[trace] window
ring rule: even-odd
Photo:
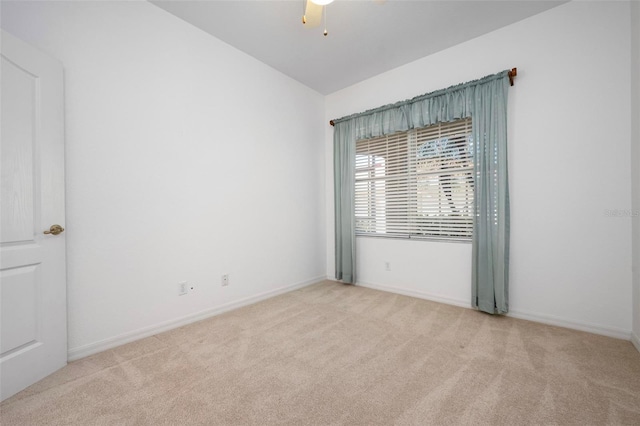
[[[448,123],[443,123],[386,136],[356,141],[355,214],[357,235],[458,240],[470,240],[472,236],[474,184],[473,173],[473,140],[471,136],[471,117]]]

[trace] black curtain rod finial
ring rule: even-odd
[[[510,86],[514,86],[514,79],[517,75],[517,68],[512,68],[508,73],[510,84]]]

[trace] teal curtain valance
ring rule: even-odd
[[[391,104],[333,120],[336,127],[341,123],[351,121],[354,128],[356,140],[376,137],[427,126],[440,122],[447,122],[462,118],[471,116],[478,96],[477,89],[487,83],[508,78],[509,70],[505,71],[472,81],[418,96],[407,100]]]
[[[355,204],[354,196],[355,176],[355,144],[357,140],[372,138],[472,116],[472,134],[474,142],[474,228],[472,246],[472,306],[485,312],[503,314],[508,311],[509,240],[510,228],[509,197],[507,162],[507,96],[509,83],[515,72],[515,68],[512,75],[508,70],[473,81],[440,90],[404,101],[334,120],[334,177],[336,278],[346,283],[356,283]]]

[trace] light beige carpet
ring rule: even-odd
[[[254,425],[283,424],[287,425],[388,424],[410,425],[453,424],[521,425],[530,424],[561,425],[640,424],[640,355],[630,342],[511,318],[489,316],[472,310],[331,282],[323,282],[291,293],[70,363],[67,367],[1,404],[1,425],[75,424],[80,425],[192,425],[203,424]]]

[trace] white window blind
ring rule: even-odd
[[[441,123],[427,127],[376,138],[356,141],[355,211],[357,235],[460,240],[470,240],[472,236],[474,183],[473,176],[473,141],[471,135],[471,117],[448,123]]]

